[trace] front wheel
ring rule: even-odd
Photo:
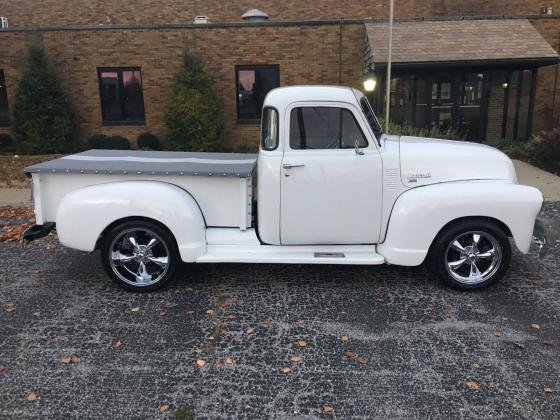
[[[101,247],[101,257],[104,268],[113,281],[128,290],[140,292],[154,291],[165,287],[172,279],[179,264],[179,255],[175,241],[168,231],[156,224],[148,221],[128,221],[114,227],[103,236]]]
[[[469,220],[457,222],[445,228],[436,239],[430,253],[430,264],[432,269],[440,278],[446,284],[456,288],[470,290],[483,288],[493,284],[503,277],[509,265],[511,257],[511,246],[508,238],[501,228],[492,222],[484,220]]]

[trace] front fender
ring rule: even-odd
[[[505,224],[511,232],[518,249],[525,254],[529,251],[535,219],[540,210],[543,200],[542,192],[532,187],[509,183],[478,181],[470,182],[454,182],[431,185],[410,190],[401,195],[397,200],[392,211],[385,241],[377,247],[378,253],[384,256],[388,263],[399,265],[412,266],[422,264],[434,239],[443,227],[454,220],[465,217],[484,217],[496,219]]]
[[[206,252],[205,223],[201,212],[194,198],[185,191],[171,184],[153,181],[125,181],[100,184],[75,190],[64,196],[59,205],[56,216],[56,227],[59,240],[63,245],[83,251],[93,251],[99,237],[106,227],[118,220],[131,217],[141,217],[155,220],[166,226],[175,237],[182,260],[186,262],[193,262],[198,257]]]

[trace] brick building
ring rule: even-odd
[[[382,82],[386,65],[388,0],[321,0],[313,2],[262,0],[235,0],[228,2],[213,0],[136,0],[127,2],[75,0],[0,0],[0,16],[7,18],[8,28],[0,30],[0,132],[10,131],[10,108],[25,61],[26,45],[31,42],[43,43],[49,60],[76,111],[82,140],[97,132],[123,135],[132,140],[141,132],[150,131],[161,137],[165,136],[163,117],[173,74],[180,67],[182,50],[186,48],[200,57],[219,94],[225,119],[224,148],[233,150],[244,144],[255,146],[258,138],[259,106],[264,94],[272,87],[297,84],[341,84],[362,88],[364,70],[371,68]],[[560,0],[465,0],[396,0],[391,111],[394,119],[423,127],[452,126],[463,130],[473,139],[525,138],[532,133],[558,125],[560,85],[558,73],[558,51],[560,40]],[[270,18],[265,21],[244,21],[241,16],[253,7],[264,11]],[[379,114],[383,111],[384,83],[378,83],[372,98]],[[207,16],[211,23],[194,23],[197,16]]]

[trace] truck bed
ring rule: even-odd
[[[230,176],[247,178],[251,176],[257,158],[257,154],[221,153],[207,153],[148,151],[100,150],[90,150],[26,167],[25,172],[30,174],[43,172],[56,173],[108,174],[188,175],[197,176]]]
[[[33,177],[33,193],[37,223],[55,222],[59,204],[63,197],[74,190],[102,183],[112,182],[145,180],[163,182],[175,185],[184,190],[196,200],[203,214],[207,226],[238,227],[243,230],[251,227],[252,203],[252,177],[257,158],[256,154],[202,153],[104,150],[90,150],[26,167],[25,172]]]

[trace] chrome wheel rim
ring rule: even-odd
[[[149,286],[155,284],[163,278],[169,269],[169,251],[167,246],[160,236],[148,229],[142,228],[133,228],[124,231],[115,237],[109,249],[110,254],[109,259],[111,268],[118,278],[131,285],[143,287]]]
[[[495,237],[487,232],[477,231],[471,231],[461,234],[454,238],[448,246],[445,257],[446,268],[451,277],[460,283],[469,285],[482,283],[492,277],[500,267],[502,256],[501,247]]]

